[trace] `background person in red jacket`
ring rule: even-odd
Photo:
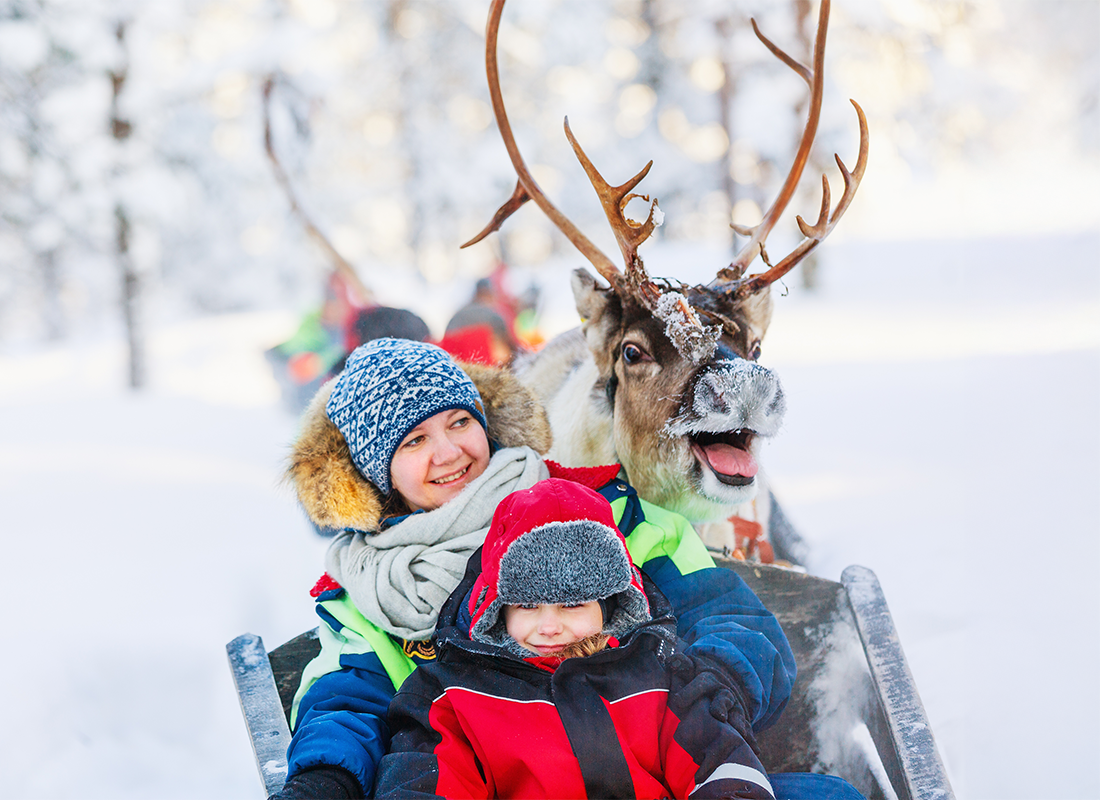
[[[472,556],[466,577],[443,607],[437,631],[438,661],[421,666],[405,682],[390,706],[391,749],[380,764],[374,797],[523,798],[774,798],[768,777],[750,744],[752,733],[740,687],[716,671],[700,668],[676,633],[668,602],[633,564],[608,502],[595,491],[570,480],[548,479],[506,497],[497,508],[481,552]]]

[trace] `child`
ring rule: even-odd
[[[570,480],[548,479],[506,497],[496,509],[482,550],[471,558],[466,577],[443,607],[436,635],[438,659],[417,669],[405,682],[390,706],[391,749],[379,765],[375,797],[434,796],[478,798],[661,797],[773,798],[772,787],[751,744],[752,733],[740,687],[718,673],[700,668],[677,638],[668,603],[633,564],[607,501],[594,491]]]

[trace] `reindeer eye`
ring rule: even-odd
[[[628,342],[623,344],[622,349],[622,356],[625,363],[632,364],[645,360],[652,360],[648,353],[633,343]]]
[[[749,354],[749,360],[756,362],[759,358],[761,354],[761,344],[759,340],[753,342]]]

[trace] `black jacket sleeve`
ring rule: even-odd
[[[358,779],[349,772],[339,767],[326,766],[306,770],[289,779],[280,791],[270,796],[268,800],[360,800],[364,795]]]

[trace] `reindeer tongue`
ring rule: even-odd
[[[711,467],[715,472],[733,476],[754,477],[758,470],[758,466],[752,454],[745,450],[722,443],[714,443],[702,448]]]

